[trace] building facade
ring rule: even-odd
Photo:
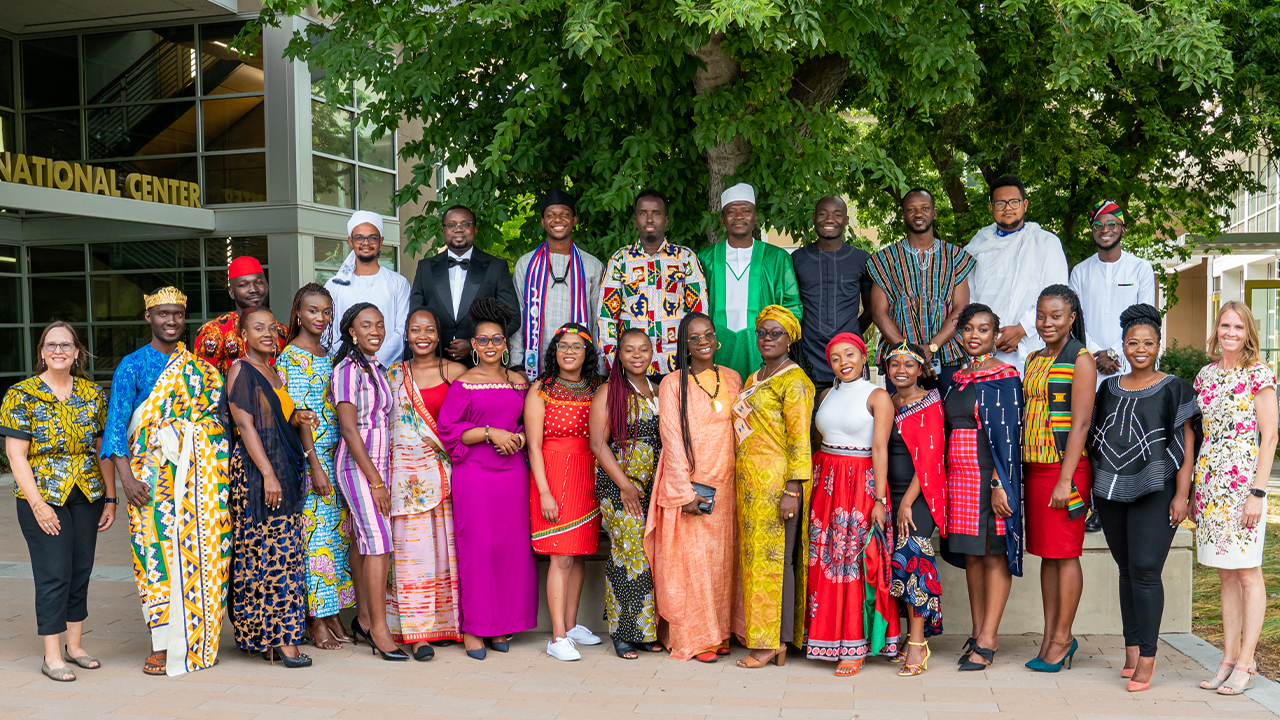
[[[405,168],[396,157],[406,129],[377,138],[360,116],[367,95],[360,86],[334,105],[313,96],[313,78],[306,65],[282,58],[288,39],[313,18],[293,17],[279,28],[266,28],[256,48],[237,52],[233,40],[256,11],[256,4],[231,0],[177,0],[163,13],[147,1],[39,3],[20,0],[0,14],[0,392],[31,372],[36,341],[46,323],[63,319],[76,327],[92,355],[87,369],[95,380],[107,382],[118,361],[149,338],[142,316],[142,295],[162,285],[176,285],[189,296],[189,341],[201,322],[234,307],[227,293],[226,268],[231,257],[248,254],[262,261],[273,289],[269,304],[279,317],[288,313],[294,289],[307,281],[328,279],[346,256],[345,222],[354,208],[385,215],[384,263],[399,270],[399,215],[416,209],[395,207],[391,197]]]

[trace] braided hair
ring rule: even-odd
[[[558,343],[570,330],[577,330],[590,339],[590,331],[584,326],[577,323],[567,323],[556,331],[549,342],[544,354],[542,371],[538,378],[542,383],[541,387],[544,392],[550,392],[552,387],[560,380],[560,369],[557,358]],[[599,352],[593,341],[585,339],[585,351],[581,374],[581,379],[587,382],[590,390],[594,392],[604,379],[598,371],[599,363]]]
[[[691,323],[695,320],[701,319],[711,323],[709,315],[699,312],[690,312],[684,316],[679,325],[677,343],[677,372],[679,372],[680,392],[679,414],[680,418],[681,437],[690,472],[695,471],[696,465],[693,450],[693,445],[688,416],[688,387],[689,383],[691,358],[688,336]]]
[[[371,308],[381,313],[373,303],[365,302],[359,302],[347,309],[342,316],[339,327],[340,348],[333,358],[332,363],[335,367],[348,357],[367,374],[373,374],[374,370],[370,365],[363,352],[359,350],[351,334],[357,316],[363,311]]]
[[[1123,311],[1120,316],[1120,322],[1122,329],[1122,337],[1126,336],[1133,327],[1145,325],[1153,328],[1159,342],[1161,338],[1161,332],[1162,316],[1156,308],[1148,304],[1138,303],[1130,306]]]
[[[300,334],[301,328],[300,314],[303,302],[308,295],[320,295],[329,299],[332,306],[332,297],[329,291],[318,283],[312,282],[304,285],[295,293],[289,319],[285,345],[289,344]]]
[[[627,424],[628,410],[632,397],[638,394],[627,378],[622,362],[615,355],[607,380],[608,384],[607,389],[606,404],[611,438],[617,443],[621,444],[630,440],[636,433],[636,426]],[[644,337],[652,343],[647,334],[646,330],[638,327],[629,327],[617,337],[616,349],[619,353],[627,337],[634,335]]]
[[[1071,336],[1081,343],[1085,343],[1085,330],[1083,314],[1077,293],[1066,285],[1060,284],[1053,284],[1043,289],[1038,299],[1043,299],[1047,297],[1054,297],[1064,300],[1075,315],[1075,319],[1071,325],[1070,332]]]

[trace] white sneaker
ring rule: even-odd
[[[581,656],[574,646],[574,642],[568,638],[560,638],[548,643],[547,652],[552,657],[562,661],[574,661],[579,660]]]
[[[567,631],[567,637],[576,645],[597,645],[602,643],[601,638],[594,634],[585,626],[579,624]]]

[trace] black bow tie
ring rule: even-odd
[[[450,256],[448,259],[448,267],[451,268],[455,266],[461,267],[463,270],[467,270],[470,262],[469,258],[461,259],[457,259],[456,257]]]

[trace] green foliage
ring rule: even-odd
[[[1161,371],[1178,377],[1189,383],[1194,383],[1196,377],[1201,369],[1213,361],[1210,355],[1205,351],[1194,346],[1179,346],[1176,340],[1173,340],[1159,357],[1159,366]]]
[[[808,238],[814,202],[830,192],[853,198],[859,225],[878,227],[886,240],[900,235],[897,200],[911,184],[929,185],[939,201],[939,234],[961,244],[989,220],[985,185],[1002,173],[1017,172],[1032,189],[1029,218],[1060,234],[1073,261],[1093,253],[1085,221],[1091,204],[1107,196],[1122,202],[1131,217],[1126,242],[1148,258],[1185,256],[1188,250],[1173,241],[1182,232],[1216,236],[1232,193],[1253,183],[1234,160],[1280,135],[1280,10],[1274,0],[1003,0],[499,0],[426,4],[413,0],[323,0],[315,5],[332,24],[311,27],[291,42],[286,53],[325,70],[330,89],[363,78],[374,98],[367,116],[383,131],[408,118],[422,121],[423,135],[403,151],[416,165],[396,199],[416,200],[441,165],[451,172],[471,168],[403,229],[411,252],[440,235],[439,208],[460,201],[480,211],[479,244],[513,258],[540,240],[541,230],[528,205],[550,187],[568,187],[580,199],[577,240],[598,257],[634,237],[630,207],[638,189],[656,186],[672,198],[670,238],[698,247],[718,228],[711,188],[743,179],[757,186],[761,223]],[[262,22],[274,23],[313,4],[306,0],[263,0]],[[739,151],[721,166],[714,159],[726,149]]]

